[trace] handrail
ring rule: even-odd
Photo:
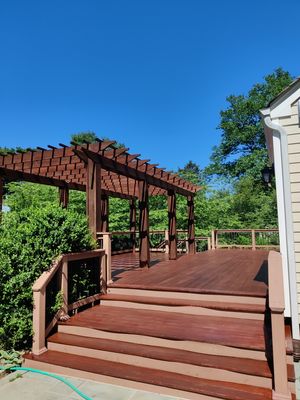
[[[270,251],[268,259],[268,272],[269,294],[269,306],[271,314],[272,347],[273,359],[274,386],[272,399],[292,399],[288,384],[287,365],[286,349],[285,328],[284,313],[285,305],[283,281],[282,260],[281,254],[275,251]]]
[[[82,305],[80,301],[69,305],[68,296],[68,266],[70,261],[85,260],[92,258],[98,258],[100,270],[99,282],[100,290],[105,292],[107,284],[107,263],[108,265],[105,249],[97,249],[89,251],[76,253],[63,254],[56,258],[48,271],[43,272],[39,278],[34,283],[32,287],[33,293],[33,340],[32,353],[38,355],[46,351],[45,343],[46,337],[55,326],[60,318],[68,319],[68,312]],[[46,293],[48,285],[58,271],[61,271],[60,276],[60,286],[62,297],[62,307],[54,316],[46,327]],[[84,304],[91,303],[98,299],[100,294],[85,298]]]

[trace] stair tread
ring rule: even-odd
[[[67,322],[59,323],[64,325],[78,326],[118,333],[133,334],[177,340],[184,340],[224,345],[239,348],[265,351],[265,342],[264,321],[250,320],[237,318],[182,314],[174,312],[174,313],[141,309],[133,309],[121,307],[99,305],[72,316]]]
[[[102,339],[75,335],[63,333],[56,333],[48,338],[48,342],[99,350],[143,357],[159,360],[189,364],[205,367],[220,369],[250,375],[271,378],[272,372],[267,361],[242,358],[207,354],[178,349],[139,344],[109,339]],[[290,381],[295,381],[294,369],[292,365],[288,365],[288,376]]]
[[[244,312],[253,313],[257,313],[264,314],[266,306],[262,304],[253,304],[226,302],[201,300],[168,298],[145,296],[126,295],[120,294],[107,294],[101,296],[101,300],[105,300],[124,301],[137,303],[170,306],[188,306],[203,307],[217,310],[230,311]]]
[[[262,400],[271,399],[272,393],[270,389],[241,384],[193,377],[177,373],[143,367],[138,367],[115,362],[70,354],[49,350],[38,356],[31,354],[25,356],[26,359],[42,362],[89,372],[138,382],[171,388],[188,392],[206,395],[228,400]]]

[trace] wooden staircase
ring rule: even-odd
[[[265,297],[238,296],[131,289],[111,287],[106,295],[101,296],[100,304],[72,316],[68,321],[59,323],[57,332],[48,337],[47,351],[40,355],[29,354],[25,360],[25,366],[39,368],[49,371],[107,382],[190,399],[264,400],[272,398],[272,374],[271,355],[269,347],[270,337]],[[290,389],[294,393],[294,373],[292,361],[292,346],[290,329],[286,326],[286,347],[288,362],[288,373]]]

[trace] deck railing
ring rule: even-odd
[[[284,312],[285,306],[283,280],[282,261],[281,254],[275,251],[269,252],[268,265],[269,300],[269,307],[271,315],[272,345],[273,364],[274,382],[273,399],[291,399],[291,393],[288,386],[287,363],[286,349],[285,330]]]
[[[37,355],[42,353],[46,350],[45,345],[46,338],[58,322],[60,320],[65,320],[69,318],[69,313],[73,313],[77,312],[79,308],[94,304],[95,301],[99,300],[101,293],[105,293],[110,274],[108,262],[107,251],[103,249],[99,249],[85,252],[65,254],[58,257],[53,263],[49,270],[44,272],[35,282],[33,286],[33,341],[32,352]]]
[[[111,242],[111,254],[113,255],[122,253],[138,251],[139,232],[134,232],[127,230],[129,231],[114,231],[110,232]],[[168,230],[149,230],[150,250],[152,252],[162,252],[169,253]],[[177,230],[177,251],[180,253],[188,253],[188,230]],[[196,250],[198,252],[212,249],[211,248],[211,238],[203,236],[195,236]]]
[[[212,249],[229,248],[251,248],[252,250],[261,249],[279,249],[279,234],[278,229],[217,229],[212,231],[211,237],[212,245]]]

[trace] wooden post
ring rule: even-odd
[[[150,267],[150,255],[149,232],[149,218],[148,195],[148,185],[146,181],[142,180],[143,181],[139,181],[139,213],[140,211],[139,220],[139,233],[140,247],[139,251],[140,259],[140,267]]]
[[[92,234],[96,240],[97,232],[101,232],[101,168],[100,164],[96,163],[92,160],[88,159],[86,176],[87,176],[86,188],[87,198],[87,214],[89,223],[89,227]]]
[[[45,324],[46,318],[45,313],[46,301],[46,297],[45,288],[42,288],[42,290],[35,291],[33,288],[33,335],[32,354],[39,355],[46,351],[45,338]]]
[[[131,198],[133,199],[130,199],[130,231],[131,233],[130,238],[132,245],[132,252],[135,253],[136,234],[136,203],[135,198]]]
[[[101,228],[101,232],[108,232],[109,230],[109,199],[108,195],[104,194],[101,197]]]
[[[256,243],[255,230],[253,229],[251,230],[252,238],[252,250],[256,250]]]
[[[194,210],[194,197],[192,196],[188,196],[187,200],[188,210],[188,250],[189,254],[194,254],[196,253],[195,236],[195,229]]]
[[[280,252],[270,251],[268,259],[269,302],[269,306],[271,314],[272,349],[273,355],[273,370],[274,388],[272,394],[272,399],[277,400],[288,400],[292,399],[291,393],[289,388],[287,370],[286,342],[285,335],[285,329],[284,312],[285,306],[283,282],[282,261]]]
[[[176,220],[176,195],[174,191],[169,189],[168,194],[168,215],[169,247],[169,260],[173,260],[177,259],[177,241]]]
[[[62,208],[66,208],[68,207],[69,197],[69,189],[66,185],[65,187],[59,187],[59,203]]]
[[[212,230],[211,233],[211,249],[214,250],[215,250],[215,230]]]
[[[107,287],[111,282],[112,284],[111,267],[111,233],[107,232],[102,232],[103,248],[105,252],[105,254],[101,259],[101,290],[102,294],[107,292]]]
[[[169,234],[168,230],[165,230],[165,253],[168,254],[169,254]]]

